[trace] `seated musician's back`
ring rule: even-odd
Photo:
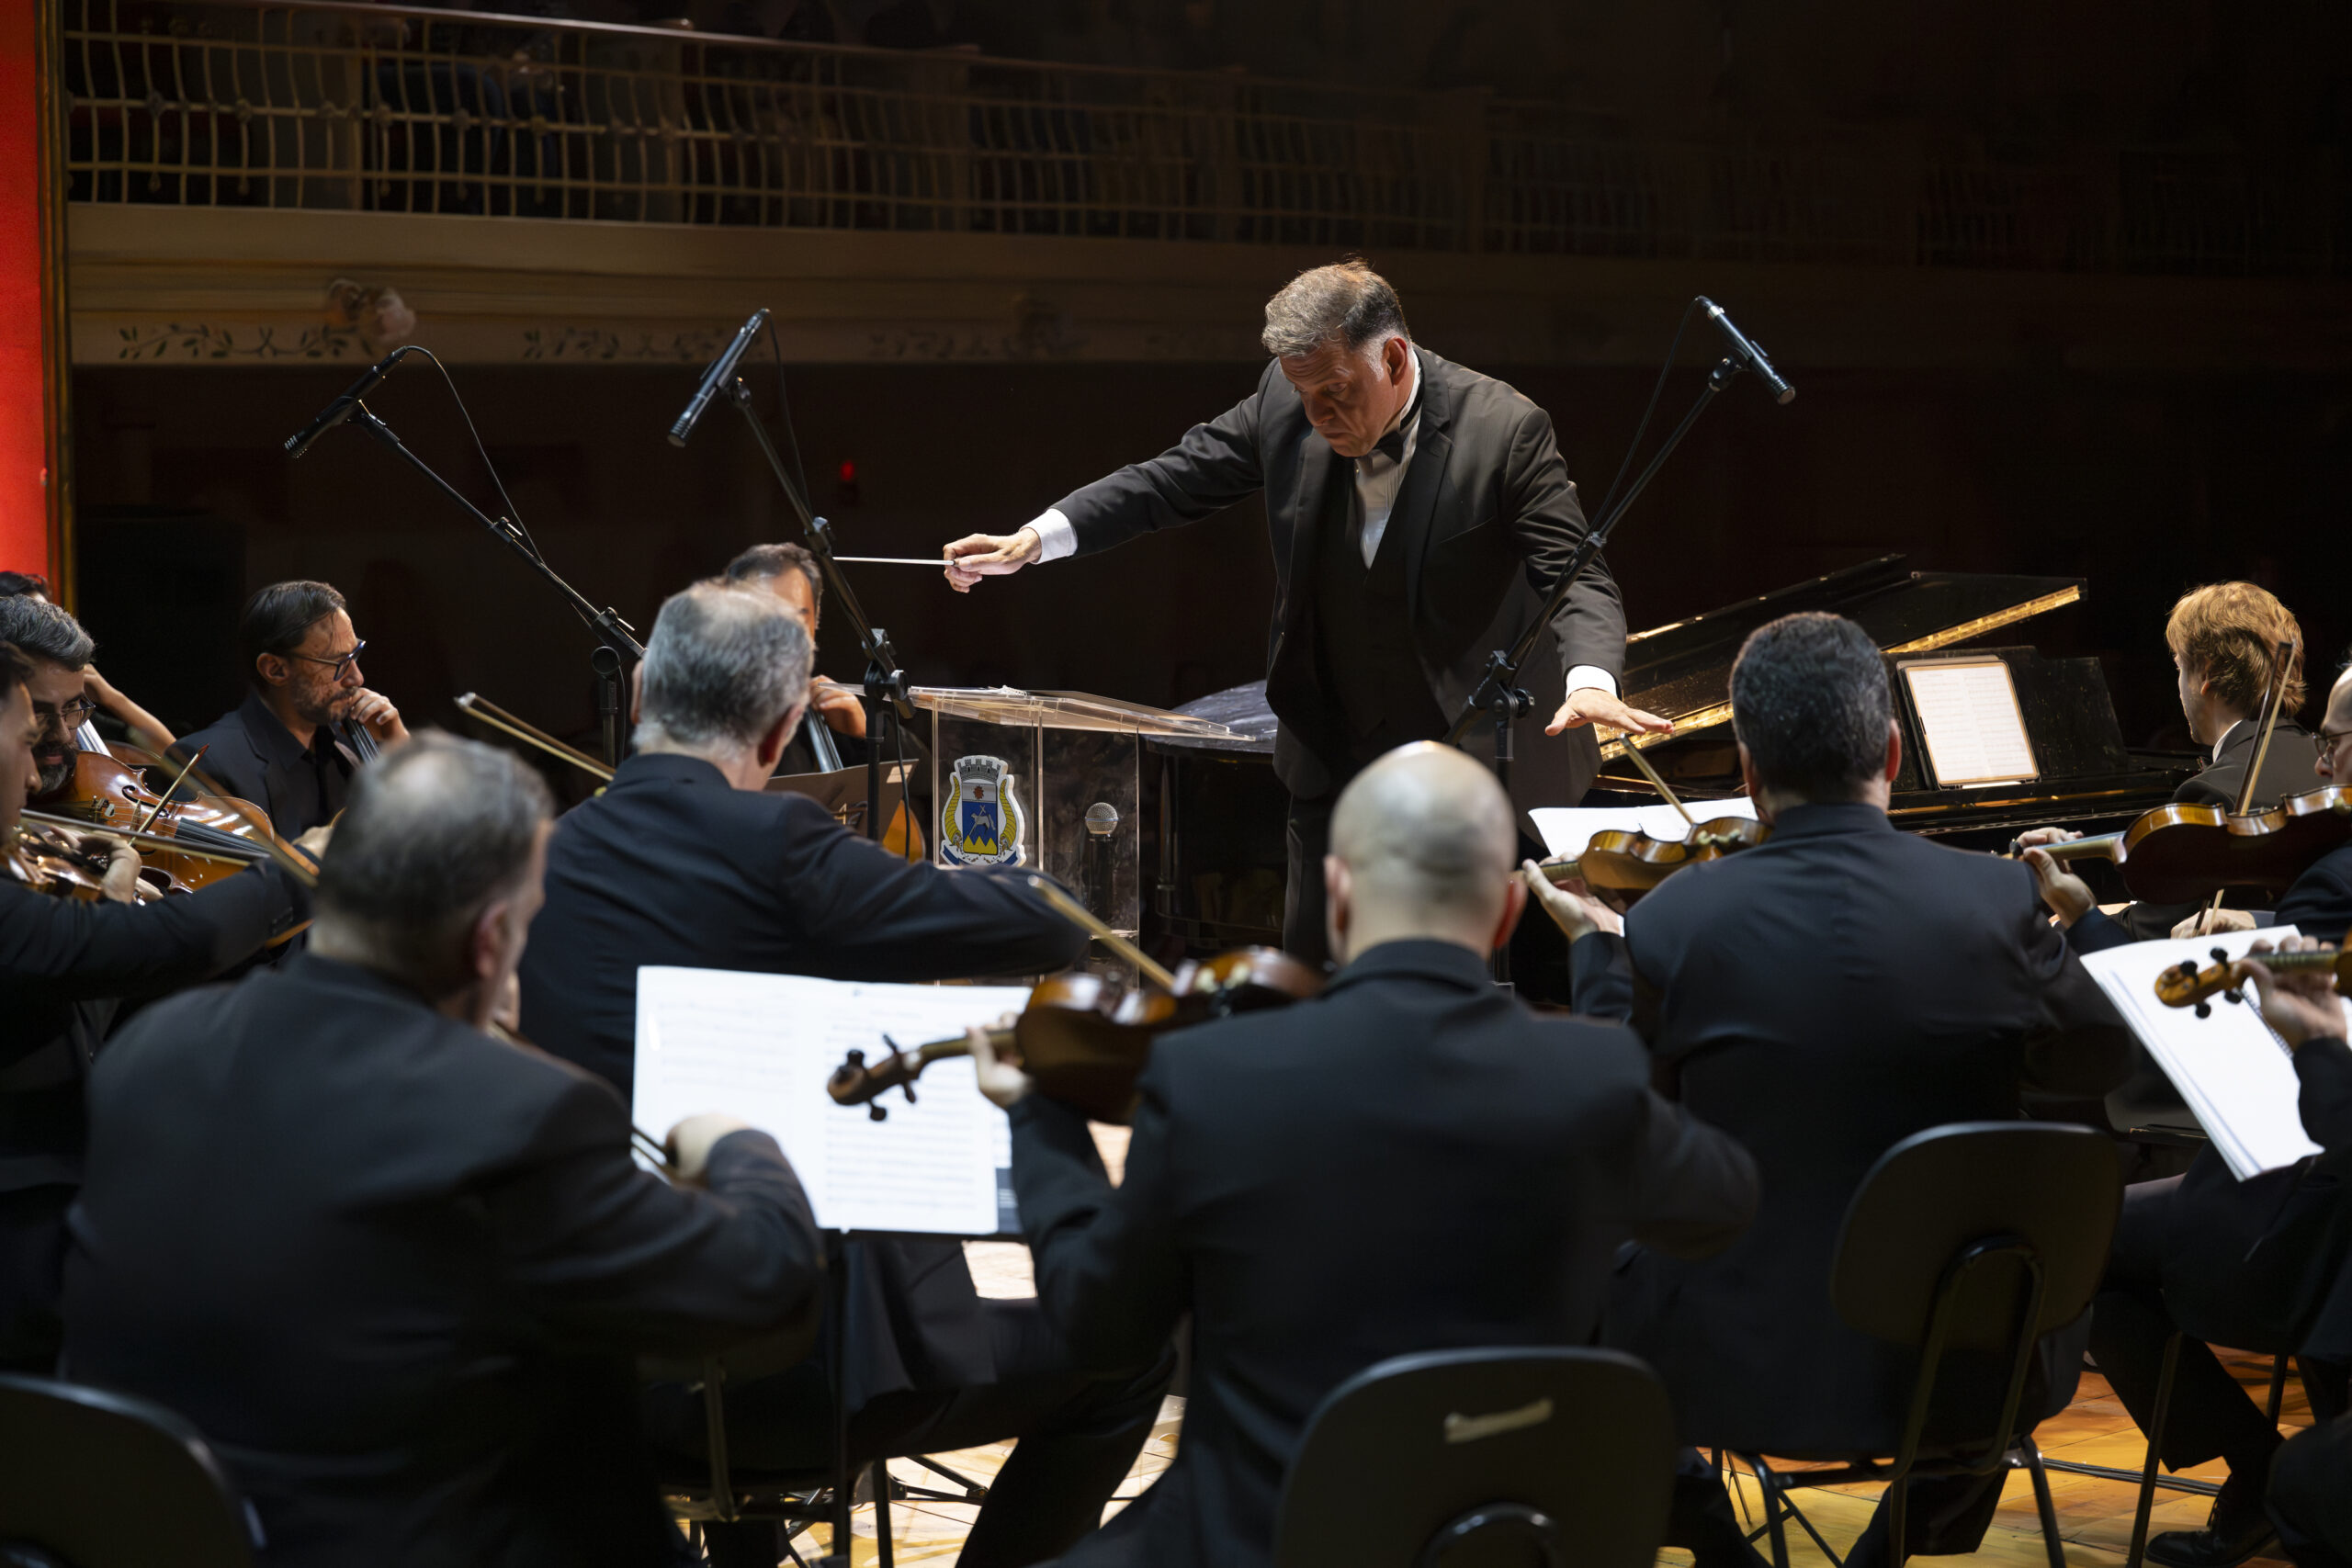
[[[633,1166],[627,1113],[607,1086],[549,1057],[481,1032],[537,908],[548,807],[544,786],[506,753],[429,735],[363,771],[323,865],[311,949],[277,970],[165,1001],[134,1021],[98,1060],[92,1083],[92,1147],[66,1274],[67,1376],[152,1397],[192,1419],[220,1450],[256,1512],[270,1564],[665,1564],[672,1541],[636,1427],[631,1352],[700,1352],[781,1322],[810,1299],[820,1258],[804,1194],[771,1139],[718,1116],[691,1118],[672,1134],[682,1173],[706,1182],[708,1194],[672,1186]]]
[[[548,900],[521,974],[524,1031],[533,1041],[608,1078],[627,1096],[634,1077],[636,972],[640,965],[707,967],[887,981],[1051,972],[1076,959],[1086,939],[1040,903],[1016,877],[907,862],[844,829],[810,798],[762,789],[802,716],[809,645],[796,621],[765,592],[702,583],[669,600],[642,674],[636,754],[623,763],[606,791],[565,815],[548,848]],[[789,667],[772,654],[786,639],[799,650]]]
[[[1140,1501],[1067,1557],[1066,1562],[1264,1563],[1283,1472],[1310,1412],[1343,1379],[1388,1356],[1439,1348],[1589,1343],[1614,1249],[1630,1236],[1695,1253],[1721,1246],[1745,1223],[1756,1199],[1752,1162],[1726,1137],[1689,1119],[1649,1090],[1640,1043],[1616,1026],[1535,1014],[1489,981],[1485,956],[1518,918],[1523,895],[1509,875],[1514,840],[1509,802],[1489,775],[1462,753],[1425,743],[1391,753],[1356,778],[1338,803],[1327,873],[1333,945],[1349,962],[1319,999],[1213,1023],[1161,1041],[1145,1075],[1123,1185],[1109,1186],[1080,1112],[1026,1091],[1025,1079],[989,1058],[983,1085],[1012,1108],[1016,1190],[1046,1310],[1085,1361],[1113,1367],[1149,1353],[1190,1311],[1194,1357],[1184,1432],[1174,1465]]]
[[[2103,1093],[2127,1068],[2129,1035],[2039,907],[2033,875],[2019,863],[1959,852],[1896,830],[1883,809],[1901,753],[1881,653],[1858,626],[1836,616],[1805,614],[1772,622],[1749,637],[1733,671],[1732,695],[1743,773],[1771,837],[1761,846],[1679,873],[1632,908],[1616,937],[1600,907],[1561,893],[1545,901],[1569,932],[1581,1010],[1629,1014],[1649,1044],[1661,1087],[1756,1154],[1765,1193],[1756,1224],[1729,1249],[1700,1263],[1644,1252],[1611,1290],[1611,1339],[1653,1361],[1669,1384],[1687,1441],[1789,1453],[1894,1442],[1913,1371],[1905,1356],[1843,1324],[1828,1299],[1831,1255],[1849,1198],[1875,1159],[1905,1136],[1939,1123],[2018,1116],[2027,1088],[2074,1095]]]

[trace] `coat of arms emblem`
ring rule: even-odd
[[[1021,864],[1024,858],[1025,813],[1018,800],[1011,767],[1003,759],[985,755],[958,758],[953,765],[956,789],[943,804],[940,839],[942,859],[952,864],[982,865]]]

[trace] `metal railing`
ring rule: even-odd
[[[2056,167],[1938,162],[1887,145],[1731,148],[1650,143],[1553,107],[1469,94],[1387,93],[1229,76],[1046,65],[954,52],[892,52],[369,5],[240,0],[63,0],[70,199],[79,202],[421,212],[758,227],[1024,234],[1533,254],[2138,272],[2304,275],[2341,271],[2344,186],[2331,166],[2259,181],[2234,158],[2117,152]]]

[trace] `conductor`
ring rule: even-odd
[[[1253,393],[1163,453],[1080,489],[1010,536],[973,535],[945,547],[946,576],[958,592],[1031,564],[1107,548],[1144,533],[1198,521],[1263,491],[1276,572],[1276,603],[1269,645],[1267,702],[1279,721],[1274,767],[1290,795],[1285,947],[1312,961],[1325,956],[1322,868],[1335,797],[1354,773],[1397,745],[1442,737],[1480,682],[1488,651],[1510,644],[1538,614],[1588,526],[1544,411],[1513,389],[1415,345],[1395,289],[1360,259],[1304,271],[1266,302],[1262,344],[1272,356]],[[1619,699],[1626,626],[1616,587],[1598,558],[1569,593],[1521,677],[1536,705],[1516,736],[1512,784],[1518,805],[1574,805],[1599,769],[1593,725],[1658,733],[1671,725]]]

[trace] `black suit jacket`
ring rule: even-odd
[[[2102,1094],[2129,1070],[2131,1036],[2041,908],[2031,873],[2020,863],[1962,852],[1894,829],[1883,811],[1866,805],[1812,805],[1781,812],[1763,846],[1677,874],[1631,908],[1623,938],[1589,935],[1573,949],[1579,1010],[1626,1010],[1649,1043],[1660,1083],[1699,1117],[1741,1139],[1760,1164],[1764,1197],[1756,1224],[1722,1255],[1696,1264],[1645,1251],[1630,1259],[1610,1304],[1610,1338],[1652,1361],[1674,1394],[1685,1439],[1790,1454],[1891,1443],[1912,1388],[1913,1359],[1844,1325],[1828,1299],[1831,1258],[1849,1199],[1872,1163],[1901,1138],[1939,1123],[2018,1117],[2026,1087],[2083,1096]]]
[[[1087,938],[1045,907],[1015,874],[907,863],[842,828],[818,804],[799,795],[735,791],[711,763],[675,754],[640,754],[625,761],[605,792],[566,813],[548,845],[545,906],[535,920],[522,969],[522,1032],[540,1046],[600,1076],[628,1097],[633,1088],[637,968],[678,965],[885,981],[916,981],[1061,969],[1081,953]],[[989,1382],[994,1364],[979,1303],[956,1241],[864,1243],[852,1249],[849,1292],[855,1343],[849,1386],[854,1404],[899,1388],[943,1388]]]
[[[2339,943],[2352,926],[2352,844],[2334,850],[2307,868],[2270,908],[2268,924],[2296,927],[2301,934],[2329,943]],[[2068,940],[2078,952],[2096,952],[2124,944],[2135,939],[2130,928],[2093,908],[2068,931]]]
[[[1145,1075],[1122,1185],[1110,1187],[1080,1113],[1034,1095],[1013,1107],[1014,1180],[1044,1309],[1084,1363],[1109,1369],[1149,1360],[1187,1310],[1193,1314],[1191,1392],[1177,1460],[1144,1496],[1062,1562],[1240,1566],[1269,1562],[1280,1483],[1308,1415],[1340,1382],[1385,1357],[1452,1347],[1586,1344],[1593,1337],[1612,1253],[1629,1236],[1694,1256],[1725,1244],[1755,1210],[1756,1169],[1740,1147],[1653,1094],[1639,1042],[1623,1029],[1536,1014],[1494,986],[1476,955],[1442,942],[1397,942],[1376,947],[1346,967],[1317,1000],[1188,1030],[1157,1043]]]
[[[343,1568],[415,1563],[666,1564],[666,1529],[635,1427],[630,1353],[698,1354],[783,1321],[804,1306],[819,1280],[821,1255],[799,1184],[768,1137],[741,1132],[718,1143],[705,1193],[675,1188],[632,1165],[626,1112],[609,1087],[535,1050],[493,1040],[435,1011],[412,991],[367,971],[304,953],[279,969],[168,1000],[128,1025],[94,1074],[89,1176],[73,1216],[66,1288],[68,1375],[153,1398],[191,1419],[224,1455],[267,1534],[264,1562]]]
[[[2247,720],[2233,727],[2217,755],[2175,788],[2174,801],[2234,811],[2259,738],[2259,726]],[[2311,790],[2315,785],[2310,734],[2293,720],[2281,717],[2266,757],[2254,796],[2255,809],[2268,809],[2285,796]],[[2118,918],[2133,941],[2167,938],[2176,924],[2198,909],[2199,904],[2159,905],[2139,902],[2123,910]],[[2269,907],[2271,900],[2257,889],[2231,889],[2225,901],[2230,908],[2258,908]]]
[[[135,906],[51,897],[0,880],[0,1191],[80,1180],[84,1140],[84,1083],[117,1000],[152,997],[211,977],[254,953],[269,936],[297,919],[301,897],[275,865],[260,865],[219,881],[190,896]]]
[[[1438,707],[1450,720],[1479,684],[1488,652],[1510,644],[1530,625],[1588,526],[1544,411],[1509,386],[1417,348],[1422,378],[1419,434],[1387,525],[1403,546],[1408,615],[1417,654]],[[1349,776],[1344,719],[1317,677],[1313,619],[1318,525],[1327,486],[1352,482],[1352,469],[1309,424],[1297,392],[1271,360],[1254,394],[1211,422],[1196,426],[1170,451],[1081,488],[1056,504],[1072,524],[1080,554],[1110,547],[1146,532],[1202,520],[1262,490],[1277,579],[1275,617],[1269,637],[1267,696],[1280,722],[1275,769],[1295,796],[1317,798]],[[1625,641],[1624,612],[1604,562],[1593,561],[1521,672],[1535,706],[1516,731],[1513,792],[1524,806],[1573,804],[1597,772],[1600,752],[1589,728],[1555,739],[1541,733],[1562,700],[1566,670],[1584,663],[1622,673]],[[1491,748],[1491,728],[1473,732],[1473,745]]]
[[[249,691],[242,704],[202,730],[183,739],[176,752],[182,758],[205,751],[197,767],[229,794],[262,807],[278,834],[288,839],[332,820],[343,803],[349,774],[359,766],[359,759],[340,738],[323,731],[313,742],[333,747],[340,762],[340,786],[322,799],[311,799],[312,790],[296,781],[296,773],[311,771],[310,750],[298,743],[255,692]]]

